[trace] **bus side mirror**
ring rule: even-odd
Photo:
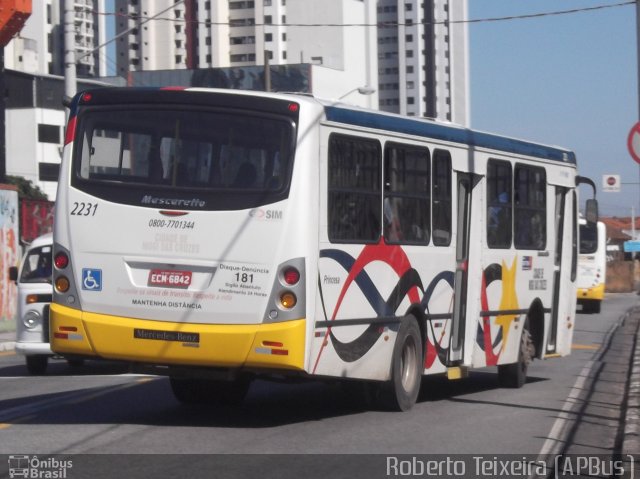
[[[9,280],[12,281],[17,282],[18,278],[18,268],[15,266],[11,266],[8,271],[9,275]]]
[[[598,205],[597,200],[593,199],[586,200],[585,217],[586,221],[590,223],[596,223],[598,220]]]

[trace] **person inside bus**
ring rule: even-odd
[[[495,200],[488,209],[489,215],[487,228],[489,243],[495,245],[502,243],[505,238],[505,233],[509,231],[509,226],[510,218],[508,212],[509,209],[507,205],[509,201],[509,194],[506,192],[502,192],[497,195]]]
[[[401,200],[401,198],[397,198],[385,197],[383,208],[385,229],[384,231],[384,235],[387,240],[395,243],[401,241],[403,237],[399,214],[398,212]]]
[[[236,176],[231,186],[235,188],[251,188],[255,187],[255,183],[257,178],[257,170],[254,164],[249,162],[245,162],[240,165],[237,172]]]
[[[36,268],[27,274],[25,279],[29,282],[44,282],[41,280],[51,283],[52,281],[52,267],[51,254],[39,254],[38,260]]]
[[[149,151],[147,156],[148,168],[148,176],[151,183],[161,183],[163,179],[164,175],[164,170],[160,156],[159,146],[155,143],[152,143],[149,148]]]

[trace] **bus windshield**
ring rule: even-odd
[[[75,166],[72,184],[80,189],[112,201],[115,196],[119,202],[152,206],[158,204],[142,199],[156,196],[177,198],[197,192],[199,209],[230,209],[253,206],[286,198],[291,167],[294,125],[291,120],[274,115],[248,115],[235,112],[169,108],[129,107],[125,108],[87,108],[80,113],[76,137]],[[138,195],[114,195],[112,189],[120,186],[123,190],[136,191]]]
[[[20,283],[52,283],[52,247],[48,245],[37,248],[34,248],[30,250],[24,261],[20,278]]]

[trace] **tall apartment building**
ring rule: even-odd
[[[5,68],[28,73],[60,75],[64,75],[64,0],[37,0],[33,2],[32,12],[19,35],[5,47]],[[106,16],[100,14],[105,12],[105,0],[73,0],[74,12],[75,46],[77,60],[77,76],[82,77],[90,77],[107,76],[106,52],[102,49],[95,49],[106,41]]]
[[[432,117],[463,124],[468,124],[467,24],[457,22],[467,17],[467,0],[148,0],[116,0],[117,33],[129,32],[119,39],[117,46],[118,75],[125,77],[129,71],[166,69],[236,67],[265,64],[265,55],[271,64],[316,63],[335,70],[364,69],[367,84],[378,89],[379,109],[408,115]],[[364,38],[364,48],[355,48],[354,38]],[[313,24],[324,26],[295,26]]]
[[[365,78],[375,84],[376,68],[370,60],[372,48],[375,48],[375,29],[364,26],[365,22],[375,23],[375,0],[123,0],[116,0],[116,35],[122,35],[116,43],[117,73],[125,78],[129,71],[174,69],[237,67],[270,64],[276,65],[306,63],[314,63],[342,71],[359,69]],[[333,26],[303,27],[299,24],[337,25]],[[344,23],[360,25],[352,27],[341,27]]]
[[[467,125],[469,117],[467,28],[465,23],[458,22],[467,18],[467,0],[379,0],[377,4],[378,24],[378,64],[380,109],[412,116],[424,116]]]

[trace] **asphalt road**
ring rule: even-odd
[[[572,356],[534,362],[530,368],[528,383],[521,389],[500,389],[494,369],[475,371],[467,379],[456,381],[430,377],[424,379],[419,401],[411,411],[400,413],[367,410],[339,385],[319,382],[289,384],[255,381],[243,405],[237,407],[183,406],[173,397],[167,379],[152,376],[130,375],[119,364],[91,362],[80,368],[71,368],[63,361],[52,361],[45,376],[34,377],[27,374],[23,358],[12,353],[0,353],[0,455],[38,455],[113,454],[154,454],[161,455],[184,454],[328,454],[374,454],[387,455],[443,454],[498,455],[509,454],[535,456],[548,446],[550,437],[585,367],[595,356],[611,329],[625,312],[640,303],[636,294],[607,295],[601,314],[578,314]],[[255,477],[270,477],[260,459]],[[225,455],[225,472],[237,470]],[[153,477],[173,477],[166,468]],[[107,466],[116,459],[99,459]],[[320,471],[328,461],[318,460]],[[271,465],[282,473],[283,464]],[[290,464],[286,456],[280,456],[285,465]]]

